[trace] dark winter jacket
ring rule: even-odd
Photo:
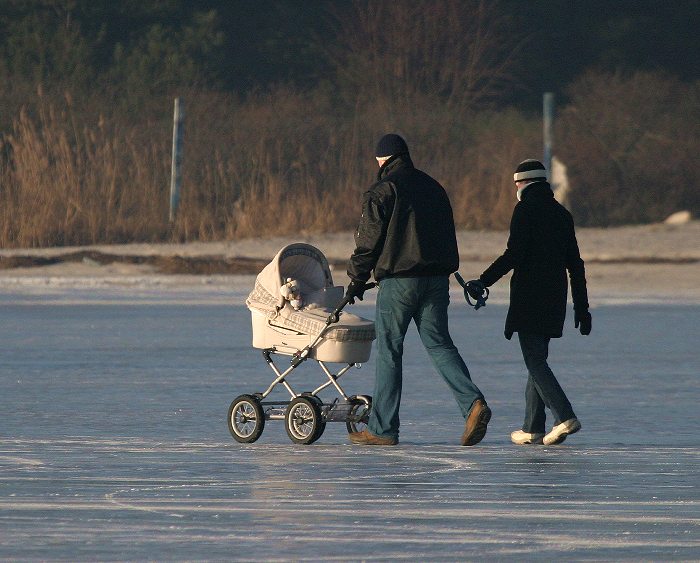
[[[378,181],[364,194],[362,215],[355,237],[356,247],[349,261],[348,274],[354,280],[367,281],[373,270],[376,281],[388,277],[417,277],[441,275],[447,276],[458,269],[459,260],[452,209],[446,192],[439,183],[423,172],[415,168],[408,154],[394,156],[383,165],[378,174]]]
[[[505,335],[509,340],[514,332],[525,332],[551,337],[561,337],[566,314],[567,288],[566,270],[569,272],[574,308],[579,312],[588,311],[588,303],[584,263],[580,256],[572,218],[569,212],[554,199],[552,190],[547,182],[536,182],[527,186],[522,193],[522,199],[514,209],[506,251],[479,278],[485,285],[490,286],[510,271],[514,269],[510,284],[510,305],[505,325]]]

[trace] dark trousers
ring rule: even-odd
[[[571,404],[547,363],[549,342],[551,338],[539,335],[519,332],[518,336],[524,360],[529,374],[526,387],[526,409],[525,418],[522,430],[529,433],[545,433],[545,406],[551,411],[555,420],[555,425],[575,417]]]

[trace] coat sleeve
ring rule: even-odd
[[[510,225],[510,233],[505,252],[490,265],[482,274],[479,279],[487,286],[491,286],[510,271],[520,265],[525,260],[530,237],[528,223],[524,206],[518,203],[514,210]]]
[[[354,280],[367,281],[376,265],[382,251],[386,237],[388,223],[390,216],[390,207],[386,197],[382,197],[376,190],[370,190],[364,193],[362,215],[355,236],[356,247],[349,261],[347,272],[349,277]]]
[[[588,310],[589,306],[587,294],[587,286],[584,262],[581,258],[572,219],[570,226],[570,233],[568,239],[566,258],[566,267],[569,273],[572,297],[575,310],[580,312]]]

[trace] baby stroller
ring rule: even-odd
[[[348,396],[337,381],[351,368],[368,360],[375,335],[373,322],[342,311],[349,301],[343,298],[343,286],[334,286],[327,259],[320,250],[308,244],[295,243],[282,248],[268,265],[257,275],[255,286],[245,302],[252,314],[253,347],[261,349],[264,359],[274,373],[274,379],[265,391],[237,396],[231,404],[228,413],[228,427],[234,439],[242,443],[254,443],[262,434],[266,420],[284,420],[287,433],[292,441],[299,444],[311,444],[321,436],[328,422],[345,422],[349,433],[359,431],[366,426],[371,406],[371,397],[362,395]],[[290,373],[308,359],[316,361],[327,379],[313,391],[297,393],[289,382]],[[268,397],[277,385],[283,386],[292,398],[288,401],[267,401]],[[318,394],[332,385],[341,396],[329,403],[324,403]],[[291,365],[282,371],[274,364],[273,354],[291,356]],[[326,363],[341,363],[346,364],[334,375]]]

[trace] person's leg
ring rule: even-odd
[[[397,278],[387,278],[380,282],[377,296],[375,325],[376,333],[376,374],[372,405],[368,426],[368,431],[376,436],[397,438],[400,424],[399,411],[402,387],[402,365],[403,343],[412,315],[412,305],[410,297],[402,286],[402,280]]]
[[[575,417],[571,404],[547,363],[549,338],[543,336],[527,333],[519,332],[518,335],[524,359],[535,389],[546,406],[552,413],[555,420],[555,425]]]
[[[479,399],[484,400],[484,396],[476,385],[472,381],[467,367],[451,338],[448,327],[449,281],[448,277],[432,277],[421,279],[424,289],[414,317],[419,334],[433,364],[448,385],[456,399],[462,414],[466,418],[475,400]]]
[[[537,390],[532,376],[528,375],[525,394],[526,403],[525,408],[525,417],[522,429],[526,433],[540,434],[545,432],[545,424],[546,420],[545,405]]]

